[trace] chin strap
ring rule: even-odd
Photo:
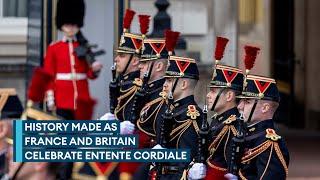
[[[220,97],[222,93],[226,88],[222,88],[222,90],[221,88],[217,96],[218,97],[216,97],[211,109],[211,111],[214,111],[215,107],[217,104]]]
[[[177,78],[176,78],[171,90],[171,95],[173,96],[173,94],[177,85],[179,79]],[[172,98],[173,98],[174,97],[172,97]]]
[[[249,115],[247,123],[250,123],[254,112],[258,101],[256,98],[255,101],[250,113],[250,115]]]
[[[123,75],[125,75],[128,68],[133,58],[133,54],[130,54],[130,57],[123,72],[119,75],[121,76],[120,81],[122,79]]]

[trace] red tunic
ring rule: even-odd
[[[45,58],[44,65],[44,69],[57,78],[50,84],[50,90],[54,90],[54,94],[56,107],[62,109],[75,110],[77,106],[76,102],[77,98],[82,98],[86,99],[90,97],[88,83],[87,78],[93,79],[96,78],[91,68],[90,68],[85,60],[80,60],[75,54],[73,49],[80,45],[77,41],[69,42],[63,40],[52,44],[48,46]]]

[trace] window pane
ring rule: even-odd
[[[3,17],[27,17],[27,4],[28,0],[3,0]]]

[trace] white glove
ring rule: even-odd
[[[116,120],[115,115],[109,112],[105,114],[98,119],[99,120]]]
[[[94,61],[91,66],[93,71],[93,72],[97,72],[101,70],[103,67],[102,63],[98,61]]]
[[[53,90],[48,90],[46,93],[46,101],[48,109],[52,111],[53,110],[55,109],[55,105],[54,96]]]
[[[166,149],[164,148],[159,144],[155,145],[152,149]]]
[[[132,134],[134,132],[135,126],[134,124],[129,121],[124,121],[120,123],[120,134]]]
[[[228,173],[224,175],[225,178],[229,180],[238,180],[238,177],[236,175],[229,173]]]
[[[190,169],[188,173],[188,180],[192,180],[201,179],[205,178],[206,174],[206,165],[202,163],[195,163]]]

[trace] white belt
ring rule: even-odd
[[[84,73],[74,73],[76,74],[70,73],[57,73],[56,75],[56,79],[59,80],[82,80],[87,79],[87,75]]]

